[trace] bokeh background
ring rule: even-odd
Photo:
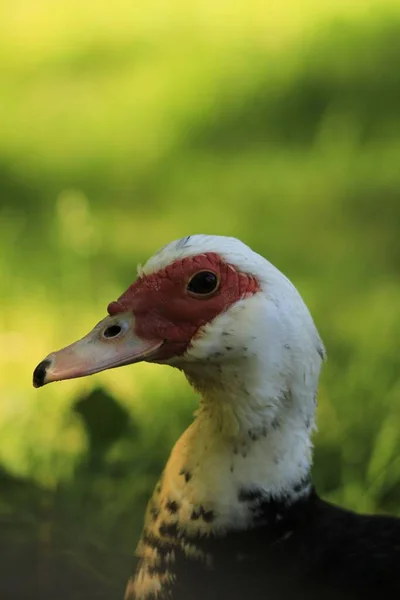
[[[400,167],[400,7],[397,0],[284,0],[273,2],[254,0],[85,1],[6,0],[0,22],[0,195],[0,595],[3,600],[22,598],[106,600],[122,597],[142,519],[145,503],[174,441],[189,422],[197,400],[180,374],[161,366],[140,365],[35,390],[30,386],[33,367],[49,352],[82,336],[105,315],[106,306],[135,279],[136,265],[172,239],[198,232],[235,235],[269,258],[294,281],[312,311],[329,353],[320,388],[314,479],[322,495],[354,510],[400,513]]]

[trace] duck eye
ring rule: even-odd
[[[208,271],[201,271],[194,275],[189,282],[187,286],[187,290],[193,294],[198,295],[209,295],[217,289],[219,284],[219,280],[216,274],[212,272]]]

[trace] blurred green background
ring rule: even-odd
[[[145,503],[172,445],[191,418],[196,398],[180,374],[160,366],[140,365],[35,390],[31,386],[32,369],[47,353],[80,337],[105,315],[106,304],[117,297],[135,278],[136,266],[172,239],[198,232],[235,235],[271,260],[294,281],[314,315],[330,356],[321,380],[314,478],[321,494],[354,510],[400,513],[400,167],[400,7],[397,0],[284,0],[264,3],[256,0],[170,0],[166,2],[70,0],[7,0],[0,20],[0,374],[0,597],[5,600],[21,598],[100,599],[121,598],[132,561]]]

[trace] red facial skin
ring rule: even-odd
[[[238,271],[235,267],[227,263],[216,253],[208,253],[181,259],[154,273],[137,279],[116,302],[111,302],[107,309],[110,315],[130,311],[134,312],[136,323],[135,333],[142,339],[163,340],[165,341],[152,360],[164,360],[184,353],[198,330],[228,308],[238,300],[255,294],[260,288],[255,277]],[[211,295],[195,295],[187,290],[187,286],[192,277],[200,271],[210,271],[216,274],[219,280],[219,286]]]

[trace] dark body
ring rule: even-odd
[[[392,517],[359,515],[324,502],[313,491],[308,498],[288,507],[278,502],[267,502],[257,509],[257,517],[263,524],[246,531],[232,532],[221,538],[210,537],[187,540],[211,555],[213,566],[208,568],[203,562],[189,559],[175,548],[176,561],[167,567],[176,575],[176,580],[165,597],[175,600],[331,600],[400,599],[400,520]],[[163,554],[173,548],[165,540],[152,539],[151,543]],[[257,496],[251,492],[248,500],[255,502]],[[160,565],[160,573],[165,569]]]

